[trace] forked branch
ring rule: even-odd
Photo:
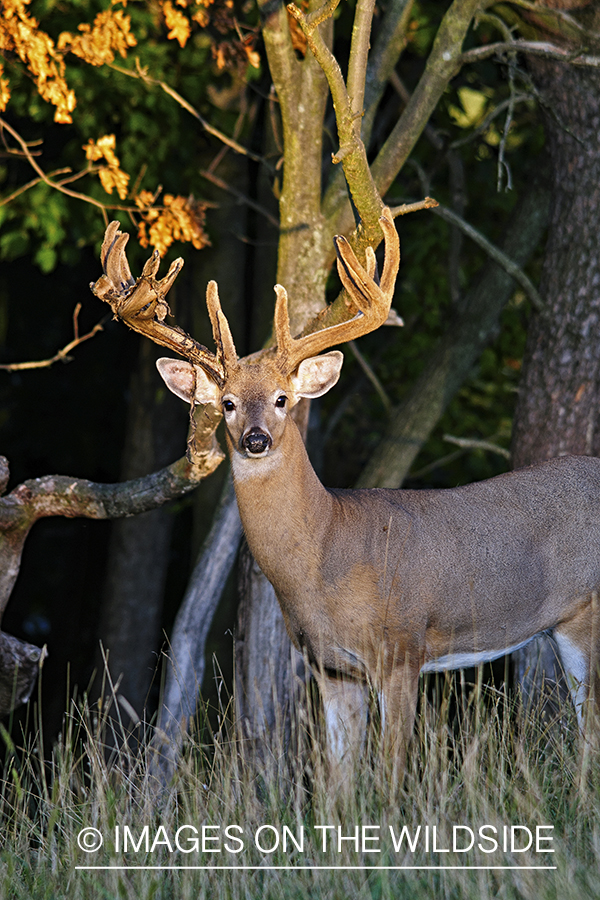
[[[382,211],[382,201],[372,176],[361,134],[361,123],[363,112],[365,58],[362,45],[358,46],[357,42],[362,39],[364,30],[372,17],[372,6],[360,5],[362,33],[357,37],[355,31],[351,53],[352,66],[349,75],[353,80],[358,96],[354,99],[348,92],[339,64],[319,32],[318,27],[334,11],[336,4],[331,2],[307,17],[295,3],[290,3],[287,7],[289,14],[295,18],[307,39],[308,45],[327,78],[334,106],[340,148],[332,158],[334,163],[342,162],[345,176],[356,206],[360,211],[363,226],[368,235],[368,243],[376,242],[377,223]],[[357,85],[362,76],[362,86],[359,91]]]

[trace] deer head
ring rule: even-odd
[[[110,303],[114,312],[133,328],[186,357],[186,361],[162,358],[156,363],[160,373],[170,390],[190,404],[210,404],[224,413],[230,451],[252,458],[265,457],[277,450],[291,409],[302,398],[316,398],[328,391],[338,380],[343,359],[340,351],[317,355],[331,346],[349,341],[380,327],[388,319],[400,258],[399,241],[390,211],[385,209],[380,221],[385,241],[385,260],[380,283],[376,278],[375,252],[369,247],[366,252],[366,268],[359,263],[348,241],[339,235],[335,239],[339,275],[350,301],[351,319],[323,328],[323,314],[310,323],[302,336],[295,338],[290,334],[287,291],[280,285],[275,285],[274,346],[242,359],[238,358],[228,322],[222,311],[216,282],[208,283],[206,300],[217,353],[212,353],[176,327],[167,325],[164,320],[169,311],[165,296],[184,262],[176,260],[162,282],[155,279],[159,261],[157,253],[145,265],[141,278],[135,283],[124,255],[128,236],[120,233],[115,221],[107,229],[101,256],[105,273],[92,288],[96,295]]]

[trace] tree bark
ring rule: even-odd
[[[471,371],[482,351],[498,330],[500,313],[514,291],[515,281],[494,262],[489,261],[475,284],[466,295],[461,313],[434,351],[431,359],[408,396],[392,413],[386,433],[361,474],[357,487],[399,487],[409,471],[411,465],[449,403]],[[548,188],[540,178],[519,204],[506,231],[502,249],[516,264],[524,265],[538,245],[547,224],[549,197]]]
[[[228,576],[237,555],[242,529],[231,479],[228,479],[210,532],[204,544],[191,576],[186,593],[176,618],[167,655],[169,661],[158,725],[152,742],[154,752],[150,767],[150,776],[155,779],[160,788],[166,788],[173,778],[181,746],[191,718],[195,715],[198,696],[205,670],[205,647],[211,624]]]
[[[549,233],[539,289],[549,314],[543,316],[533,315],[530,325],[513,431],[512,455],[515,468],[566,454],[600,455],[600,261],[598,255],[598,234],[600,223],[600,76],[596,70],[579,68],[537,59],[530,66],[534,80],[544,100],[548,152],[552,163],[552,202]],[[530,697],[538,691],[543,679],[554,683],[559,677],[553,645],[545,638],[535,646],[530,645],[516,655],[516,672],[526,695]]]
[[[24,543],[33,524],[40,518],[57,515],[102,519],[139,515],[191,490],[197,482],[213,471],[222,459],[222,453],[216,448],[213,423],[207,427],[202,421],[196,431],[195,456],[191,462],[185,458],[160,471],[146,477],[115,485],[104,485],[65,476],[49,476],[24,482],[5,497],[0,497],[0,619],[8,602],[19,573]],[[40,666],[46,654],[44,650],[0,632],[0,717],[29,698]],[[8,461],[0,456],[0,495],[8,483]]]

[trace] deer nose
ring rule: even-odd
[[[272,443],[272,439],[270,435],[256,426],[253,427],[243,436],[242,443],[243,448],[249,453],[255,455],[261,454],[270,449]]]

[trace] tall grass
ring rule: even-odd
[[[220,726],[212,731],[205,716],[189,737],[173,784],[161,791],[150,774],[150,749],[142,745],[132,750],[111,714],[74,701],[65,720],[63,733],[46,762],[39,739],[18,748],[3,728],[5,759],[0,791],[0,898],[84,898],[88,900],[115,898],[212,898],[412,898],[600,898],[600,778],[598,750],[580,739],[572,711],[560,709],[560,728],[535,713],[528,717],[514,700],[481,685],[456,689],[449,680],[439,682],[433,702],[424,695],[403,783],[393,784],[389,762],[380,758],[376,733],[371,734],[364,757],[334,794],[317,745],[319,722],[309,701],[298,718],[291,746],[252,754],[239,739],[227,710],[221,710]],[[104,840],[100,849],[89,853],[79,847],[82,829],[96,828]],[[555,853],[535,852],[536,826],[548,826],[538,849],[553,849]],[[529,832],[535,837],[533,846],[521,853]],[[404,825],[406,830],[401,847],[395,847]],[[511,825],[518,845],[510,849]],[[470,840],[473,831],[474,847],[461,853]],[[198,853],[190,840],[199,837]]]

